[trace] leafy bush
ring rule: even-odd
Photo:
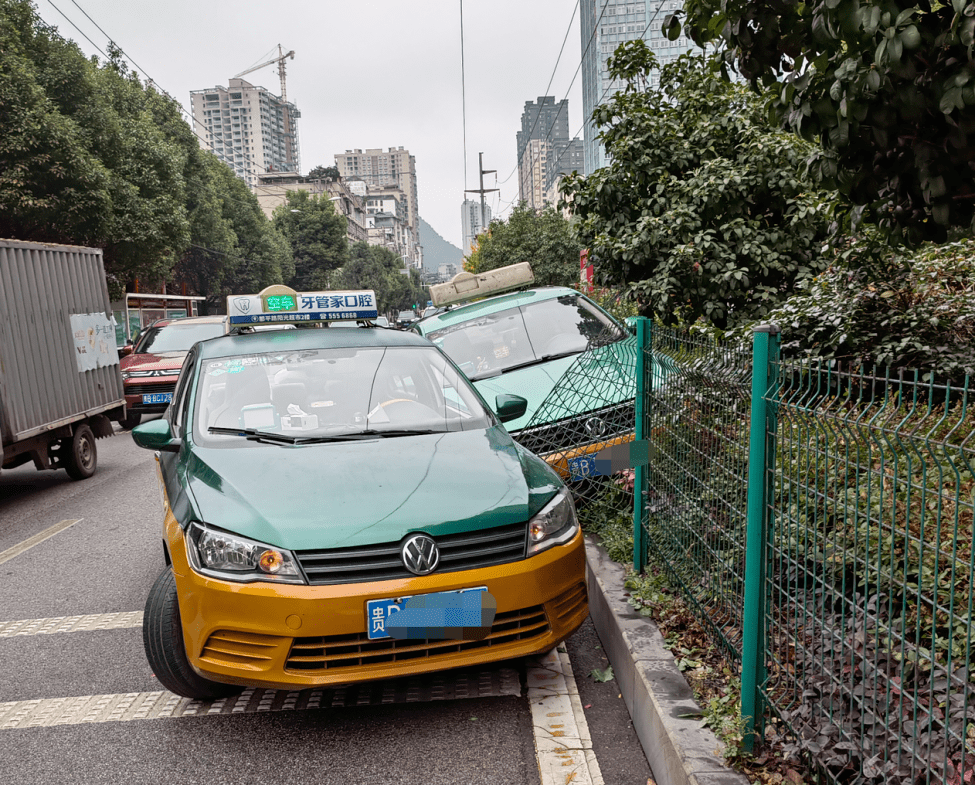
[[[975,239],[940,245],[927,245],[912,253],[901,251],[887,254],[882,269],[878,269],[876,247],[867,242],[855,245],[837,258],[836,264],[812,279],[799,283],[801,291],[773,310],[763,321],[779,324],[783,331],[782,351],[787,355],[802,353],[866,367],[887,365],[897,368],[914,368],[958,378],[975,370]],[[736,336],[744,339],[751,329],[737,331]]]

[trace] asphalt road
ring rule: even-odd
[[[208,716],[183,715],[156,719],[121,718],[45,726],[42,717],[32,726],[0,727],[0,766],[5,782],[44,785],[112,783],[344,783],[462,783],[526,785],[540,782],[530,709],[524,688],[527,663],[521,661],[505,666],[519,673],[522,689],[491,697],[283,711],[256,711]],[[91,479],[73,483],[64,472],[38,472],[30,466],[0,473],[0,710],[11,701],[17,711],[37,714],[42,706],[81,696],[103,696],[125,707],[125,697],[162,690],[144,658],[140,626],[118,615],[142,611],[149,588],[163,566],[159,493],[152,454],[136,447],[126,431],[98,441],[98,470]],[[651,776],[614,681],[599,684],[590,677],[591,668],[606,666],[595,632],[589,622],[566,643],[606,784],[644,785]],[[96,615],[87,628],[57,633],[38,624],[4,636],[4,622]],[[78,522],[11,558],[10,551],[62,521]],[[118,627],[94,630],[106,618]]]

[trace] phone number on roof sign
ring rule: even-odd
[[[308,312],[298,313],[293,312],[274,314],[259,314],[230,317],[230,323],[235,324],[254,324],[261,323],[319,321],[365,319],[373,319],[377,317],[377,310]]]

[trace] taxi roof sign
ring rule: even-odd
[[[429,286],[430,298],[436,307],[496,294],[527,286],[534,282],[534,276],[529,263],[525,262],[476,274],[465,272],[458,273],[450,282]]]
[[[378,315],[375,293],[370,290],[310,292],[301,293],[282,285],[273,285],[254,295],[232,295],[227,297],[227,311],[231,325],[250,325],[276,323],[311,323],[333,321],[375,319]]]

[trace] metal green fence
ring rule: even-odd
[[[952,785],[975,781],[975,695],[972,626],[975,549],[972,544],[975,449],[967,379],[957,385],[908,374],[854,372],[823,363],[779,357],[775,332],[758,333],[749,351],[654,327],[644,345],[643,360],[673,366],[672,381],[648,393],[644,425],[653,445],[639,510],[651,556],[669,571],[742,669],[742,716],[751,716],[756,735],[772,715],[790,731],[794,747],[808,754],[826,778],[837,783],[948,783]]]

